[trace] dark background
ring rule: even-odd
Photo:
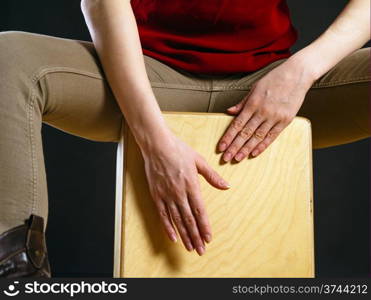
[[[47,232],[48,246],[53,276],[74,276],[112,276],[113,262],[115,170],[116,143],[100,143],[73,136],[43,124],[44,149],[48,183],[50,212]],[[316,277],[367,277],[369,270],[369,139],[350,144],[314,151],[314,187],[316,266]],[[91,40],[81,12],[79,0],[40,0],[36,1],[18,0],[2,0],[0,6],[0,31],[9,30],[20,30],[82,40]],[[298,50],[316,38],[331,22],[346,4],[347,0],[329,0],[301,1],[289,0],[293,20],[301,36],[293,50]]]

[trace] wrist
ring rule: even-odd
[[[167,126],[164,122],[163,124],[156,124],[155,126],[147,127],[142,127],[140,131],[136,134],[134,134],[137,143],[142,153],[142,154],[146,155],[152,153],[160,151],[168,144],[170,140],[172,135],[172,131]]]
[[[300,79],[304,86],[308,86],[308,88],[318,79],[322,76],[321,60],[311,53],[306,51],[303,50],[296,53],[287,59],[284,64],[286,64],[290,70],[295,73],[295,76]]]

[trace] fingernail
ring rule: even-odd
[[[212,242],[211,241],[211,235],[209,234],[205,234],[205,241],[208,243]]]
[[[227,144],[224,142],[223,141],[220,145],[219,149],[221,150],[219,151],[224,151],[226,148]]]
[[[171,239],[173,242],[177,242],[177,239],[175,234],[171,234]]]
[[[239,161],[243,158],[243,154],[242,153],[238,153],[235,157],[236,160]]]
[[[252,157],[253,155],[254,157],[258,155],[258,151],[256,150],[255,149],[252,153]]]
[[[193,248],[192,244],[188,243],[187,242],[186,247],[188,251],[193,251],[194,248]]]
[[[205,250],[204,247],[200,246],[198,248],[197,246],[197,250],[196,248],[198,254],[201,256],[202,255],[203,255]]]
[[[223,180],[223,181],[220,182],[220,183],[223,187],[230,188],[230,184],[227,182]]]
[[[228,152],[224,155],[224,159],[226,162],[230,160],[232,155],[230,155],[232,154]]]

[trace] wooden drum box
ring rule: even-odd
[[[217,143],[234,117],[223,113],[179,112],[162,111],[164,118],[175,134],[203,156],[212,167],[232,185],[229,190],[219,190],[209,185],[203,177],[199,175],[202,195],[212,228],[213,238],[210,244],[206,244],[206,253],[200,257],[195,251],[187,252],[179,237],[177,243],[171,242],[166,235],[159,218],[153,201],[150,196],[144,170],[143,161],[140,151],[127,125],[124,120],[122,138],[118,146],[117,163],[114,277],[306,277],[314,277],[313,195],[311,128],[310,121],[302,117],[296,117],[290,124],[268,148],[256,158],[245,159],[238,163],[234,162],[222,163],[222,154],[216,151]]]

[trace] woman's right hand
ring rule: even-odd
[[[211,228],[201,195],[198,172],[213,186],[219,189],[228,189],[229,185],[216,171],[211,168],[203,157],[189,146],[173,134],[169,133],[165,140],[161,141],[161,147],[157,147],[148,151],[141,149],[144,160],[147,179],[151,196],[156,205],[161,220],[167,234],[171,240],[175,242],[177,236],[174,224],[178,230],[184,245],[189,252],[195,249],[200,256],[205,252],[205,241],[209,243],[211,240]]]
[[[214,186],[221,189],[229,188],[222,183],[222,179],[216,172],[211,169],[203,158],[189,147],[174,136],[165,126],[158,103],[153,93],[146,70],[135,18],[130,1],[114,0],[109,1],[97,0],[82,0],[81,8],[106,77],[123,114],[142,152],[145,162],[145,168],[151,194],[157,206],[169,237],[176,236],[175,229],[170,221],[171,216],[179,232],[184,244],[190,249],[195,248],[200,255],[204,250],[203,240],[210,241],[211,237],[211,230],[201,197],[197,173],[201,174]]]

